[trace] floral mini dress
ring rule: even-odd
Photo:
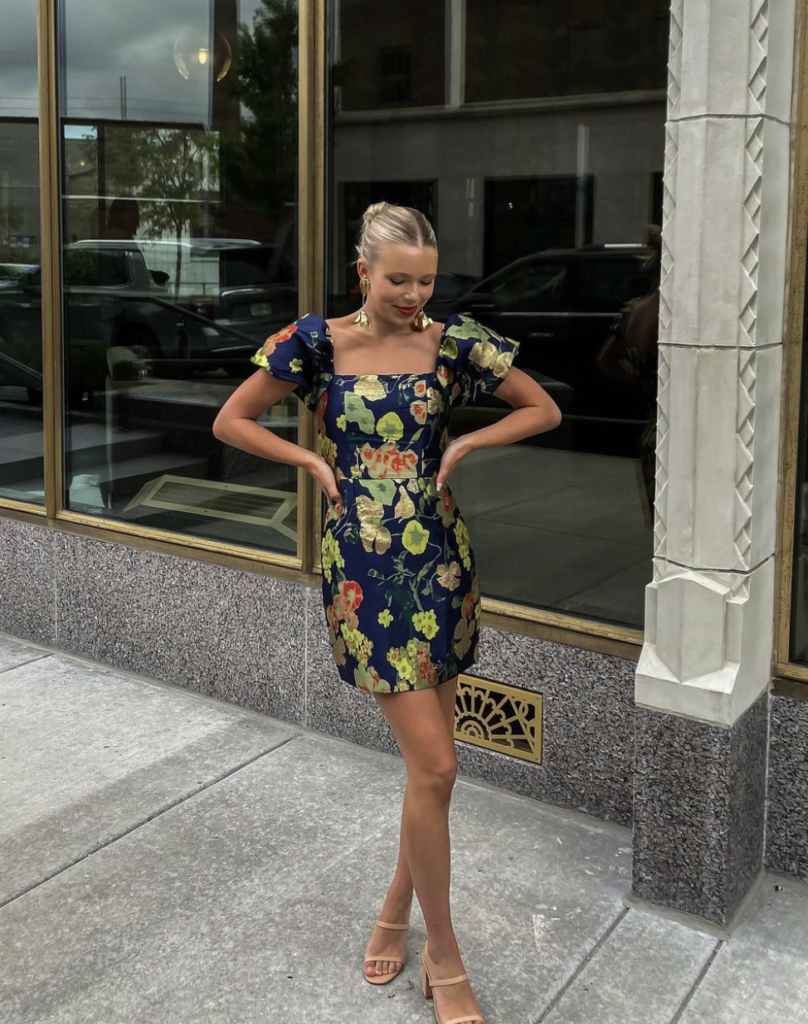
[[[448,443],[451,409],[472,402],[478,394],[491,394],[508,374],[520,342],[501,336],[464,315],[452,314],[444,324],[434,370],[424,373],[335,374],[329,324],[311,312],[270,337],[250,360],[280,379],[296,383],[295,393],[315,414],[318,450],[334,471],[342,499],[329,505],[324,517],[321,542],[324,610],[335,664],[343,681],[365,692],[393,693],[432,687],[449,680],[479,661],[480,584],[468,530],[448,483],[438,491],[435,484],[442,454]]]

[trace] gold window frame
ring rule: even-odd
[[[285,555],[133,525],[98,516],[74,512],[63,508],[63,415],[61,389],[61,337],[59,139],[57,21],[56,0],[37,0],[41,227],[42,236],[43,356],[43,417],[45,485],[45,507],[0,497],[0,516],[92,538],[271,575],[311,585],[320,585],[322,573],[319,555],[321,504],[316,484],[304,470],[298,470],[299,529],[297,555]],[[326,224],[326,110],[328,79],[326,44],[328,0],[298,0],[299,30],[299,163],[298,186],[299,238],[299,315],[321,306],[325,295],[324,265],[318,255],[325,252]],[[483,597],[483,623],[492,627],[637,661],[643,639],[642,630]],[[314,440],[314,420],[308,410],[298,402],[299,443],[310,448]]]
[[[785,330],[784,379],[778,529],[776,548],[777,572],[774,692],[808,699],[808,666],[791,661],[791,624],[793,609],[793,562],[796,537],[796,509],[798,478],[802,469],[799,463],[802,392],[808,384],[808,373],[803,374],[806,313],[806,277],[808,246],[808,34],[804,29],[808,15],[808,0],[800,4],[800,39],[797,53],[796,80],[795,146],[790,213],[790,242]]]

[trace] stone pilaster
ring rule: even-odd
[[[635,892],[654,901],[725,923],[744,894],[708,876],[732,868],[748,887],[761,865],[761,842],[748,830],[763,830],[763,794],[757,757],[764,757],[766,716],[759,711],[770,681],[773,644],[774,561],[795,28],[795,0],[674,0],[672,7],[664,191],[654,578],[646,592],[646,634],[636,678],[639,768],[635,804]],[[723,827],[713,832],[695,810],[683,824],[680,812],[682,787],[687,786],[693,809],[706,801]],[[646,840],[653,832],[660,846],[682,845],[682,857],[659,860]],[[747,796],[742,815],[736,813],[739,783]],[[693,763],[693,742],[708,755]],[[744,790],[738,772],[749,772],[750,789]],[[650,741],[664,722],[665,742]],[[688,857],[686,850],[699,847],[700,858]],[[666,771],[659,771],[654,758],[665,759]],[[739,750],[755,754],[751,761],[737,755]]]

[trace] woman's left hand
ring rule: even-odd
[[[436,486],[439,491],[447,482],[455,468],[464,457],[469,453],[470,448],[464,435],[450,442],[443,453],[436,479]]]

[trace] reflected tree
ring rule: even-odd
[[[296,197],[298,118],[298,13],[296,0],[262,0],[251,28],[240,25],[236,60],[227,84],[248,114],[241,119],[238,140],[222,140],[223,161],[228,181],[258,212],[271,221],[278,221],[284,210]]]

